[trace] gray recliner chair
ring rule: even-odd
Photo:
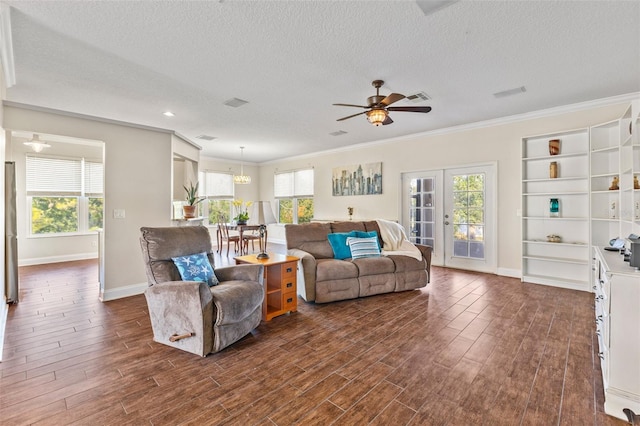
[[[180,274],[171,258],[205,252],[214,267],[211,239],[207,228],[200,226],[142,228],[140,240],[149,286],[145,292],[155,341],[202,356],[219,351],[245,336],[259,325],[262,315],[262,305],[264,298],[263,265],[243,265],[215,268],[215,274],[221,283],[210,288],[207,283],[194,281],[182,281]]]

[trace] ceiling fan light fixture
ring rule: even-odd
[[[366,113],[368,121],[375,126],[381,126],[387,117],[388,115],[387,111],[383,109],[373,109],[371,110]]]
[[[30,147],[34,152],[38,153],[43,151],[43,149],[52,147],[51,146],[51,145],[44,141],[40,141],[39,135],[35,134],[34,134],[31,140],[24,142],[23,144]]]
[[[235,175],[233,176],[233,180],[234,184],[244,185],[245,184],[250,184],[251,182],[251,177],[247,175],[244,174],[243,169],[243,154],[244,146],[240,146],[241,152],[241,170],[240,175]]]

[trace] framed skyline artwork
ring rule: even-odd
[[[337,167],[332,169],[332,196],[338,196],[361,195],[369,195],[382,194],[382,162],[377,162]]]

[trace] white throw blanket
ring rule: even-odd
[[[382,250],[382,255],[403,255],[412,257],[420,261],[422,260],[422,254],[418,248],[412,243],[408,239],[403,227],[399,224],[395,222],[380,219],[376,219],[377,222],[380,229],[381,235],[384,245],[384,250]]]

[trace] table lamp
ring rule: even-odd
[[[251,218],[260,225],[259,229],[260,241],[260,247],[261,251],[257,256],[258,259],[268,259],[270,255],[266,252],[267,240],[267,229],[266,225],[273,223],[278,223],[271,209],[270,201],[259,201],[254,203]]]

